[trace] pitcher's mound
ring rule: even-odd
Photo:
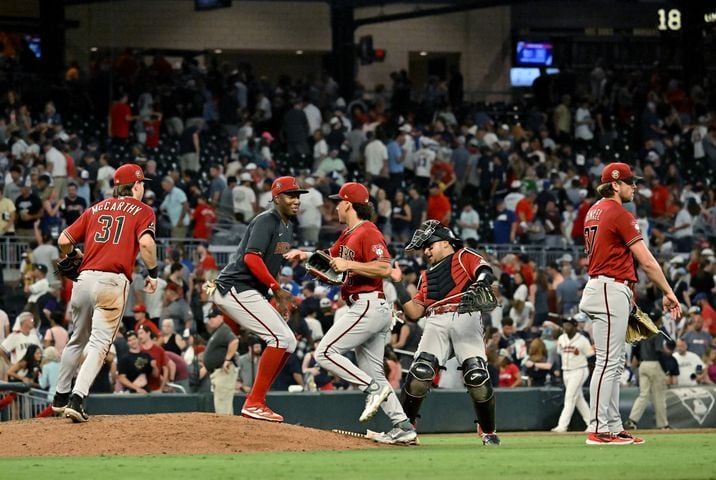
[[[172,414],[109,416],[91,416],[88,423],[74,424],[66,418],[46,418],[12,422],[0,423],[0,442],[3,446],[1,456],[158,455],[232,453],[277,451],[296,451],[339,450],[374,448],[378,445],[365,439],[346,436],[332,432],[292,425],[252,420],[237,416],[218,415],[209,413],[178,413]]]

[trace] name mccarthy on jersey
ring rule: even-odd
[[[141,206],[127,202],[121,201],[119,202],[101,202],[91,207],[92,213],[95,214],[101,211],[119,211],[131,214],[132,215],[137,215],[143,209]]]

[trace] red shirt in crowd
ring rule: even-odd
[[[192,218],[194,221],[194,227],[193,232],[194,238],[208,240],[211,238],[212,232],[212,227],[216,222],[217,218],[213,208],[203,201],[198,203],[192,214]]]
[[[145,144],[147,148],[157,148],[160,140],[160,136],[161,120],[153,120],[151,121],[145,121],[144,125],[146,136]]]
[[[441,192],[435,195],[429,195],[427,203],[427,219],[437,220],[446,225],[446,217],[449,217],[452,208],[448,197],[444,195],[445,194]]]
[[[126,117],[131,117],[131,110],[128,104],[124,102],[115,102],[112,106],[110,111],[111,127],[110,136],[113,138],[125,139],[129,137],[130,124]]]
[[[515,210],[516,218],[518,222],[524,221],[528,222],[532,222],[536,214],[535,212],[534,205],[527,197],[523,197],[516,205]]]
[[[668,188],[663,185],[658,185],[651,188],[652,196],[650,200],[652,211],[652,217],[659,217],[663,216],[667,214],[667,205],[669,194]]]
[[[167,358],[165,350],[156,344],[153,344],[149,349],[141,348],[141,350],[149,354],[156,362],[159,373],[159,376],[155,377],[150,375],[147,380],[148,380],[147,389],[151,391],[158,391],[161,387],[162,379],[161,377],[163,368],[167,363]]]
[[[520,370],[515,364],[511,363],[504,367],[505,368],[500,368],[499,378],[499,382],[498,387],[503,388],[508,388],[512,387],[520,376]]]

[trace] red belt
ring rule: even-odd
[[[621,283],[625,285],[630,288],[637,282],[625,279],[619,279],[606,276],[602,275],[598,275],[600,276],[594,276],[589,278],[599,280],[610,282],[614,282]]]
[[[433,309],[428,310],[428,315],[430,316],[444,313],[448,313],[457,312],[458,310],[458,306],[460,305],[453,304],[449,305],[439,306]]]
[[[384,300],[386,298],[384,292],[358,292],[360,293],[355,293],[351,295],[347,298],[349,305],[351,305],[357,301],[362,297],[375,298]]]

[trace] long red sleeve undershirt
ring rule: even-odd
[[[259,254],[252,252],[244,254],[244,262],[253,275],[263,284],[273,291],[279,288],[279,285],[274,277],[269,272],[262,258]]]

